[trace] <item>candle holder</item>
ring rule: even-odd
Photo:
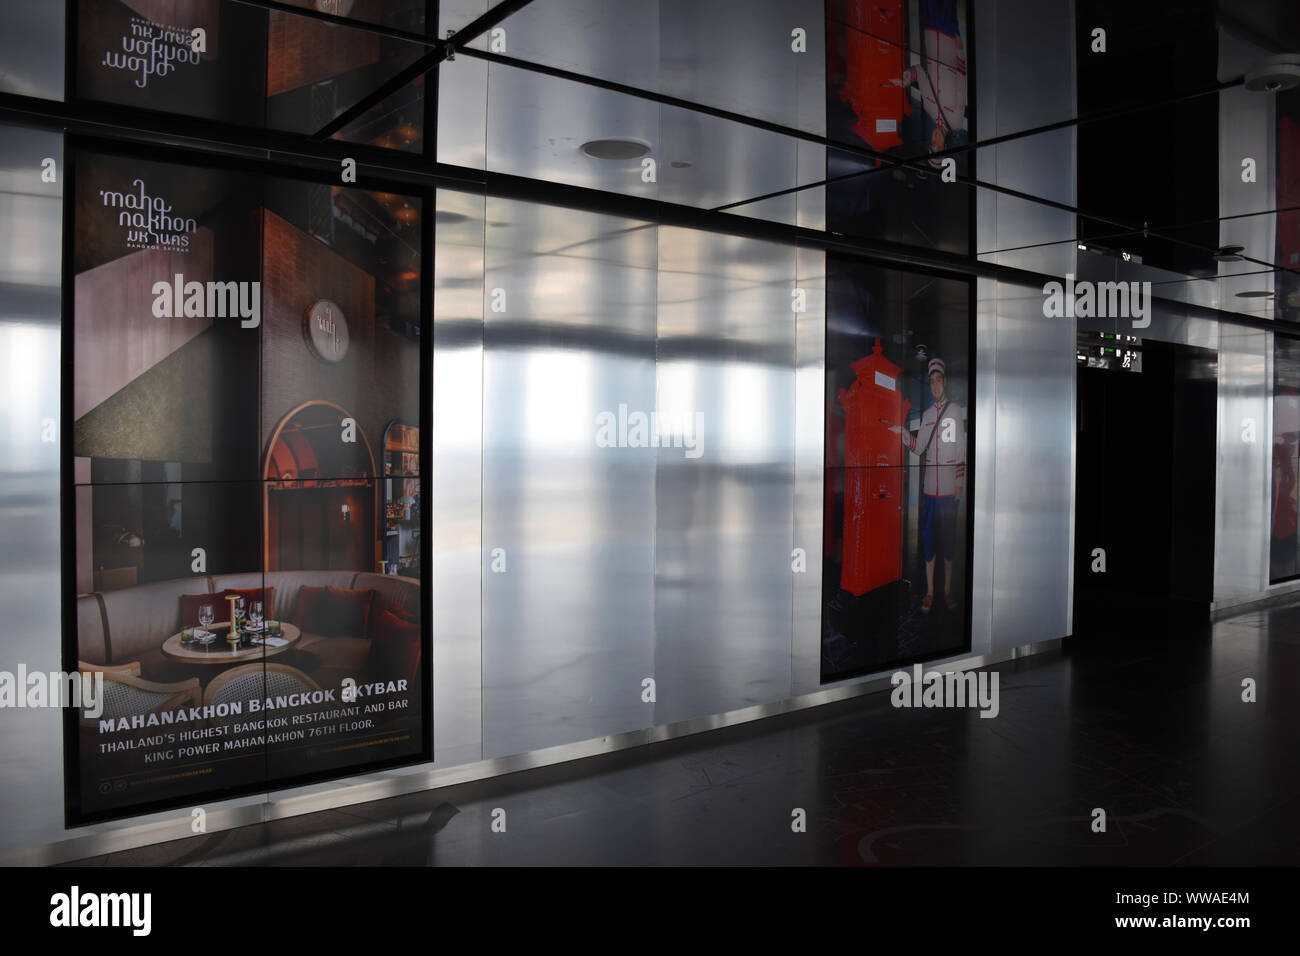
[[[239,626],[240,623],[237,610],[237,603],[241,600],[237,595],[227,596],[226,600],[230,603],[230,631],[226,641],[231,645],[232,650],[237,649],[240,643]]]

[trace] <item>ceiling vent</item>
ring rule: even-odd
[[[592,158],[609,161],[626,161],[640,158],[647,155],[650,151],[650,146],[642,141],[627,139],[610,138],[593,140],[582,144],[581,149],[583,153]]]

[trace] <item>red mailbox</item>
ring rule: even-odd
[[[900,579],[902,571],[903,502],[902,491],[903,448],[899,434],[889,430],[891,426],[902,426],[911,403],[902,397],[898,379],[900,368],[883,356],[881,342],[876,339],[872,354],[852,364],[857,377],[847,390],[839,390],[838,400],[845,410],[844,528],[841,579],[841,589],[858,596]]]
[[[845,43],[846,81],[840,92],[841,98],[851,106],[858,119],[852,130],[872,148],[881,151],[903,145],[900,128],[903,117],[911,112],[906,89],[899,84],[905,67],[903,0],[848,0],[845,6]]]

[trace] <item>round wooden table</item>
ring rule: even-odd
[[[221,630],[229,630],[229,622],[215,622],[209,630],[218,633],[217,639],[206,649],[181,643],[181,633],[174,634],[164,642],[162,649],[165,654],[176,659],[195,664],[228,664],[269,658],[290,649],[302,635],[300,629],[293,624],[281,622],[281,632],[278,636],[287,643],[273,646],[256,643],[232,649]]]

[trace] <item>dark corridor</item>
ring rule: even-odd
[[[1141,372],[1080,366],[1078,375],[1074,632],[1080,634],[1109,632],[1119,621],[1156,627],[1173,623],[1205,622],[1212,598],[1214,539],[1217,389],[1216,352],[1195,347],[1148,341],[1141,345]]]

